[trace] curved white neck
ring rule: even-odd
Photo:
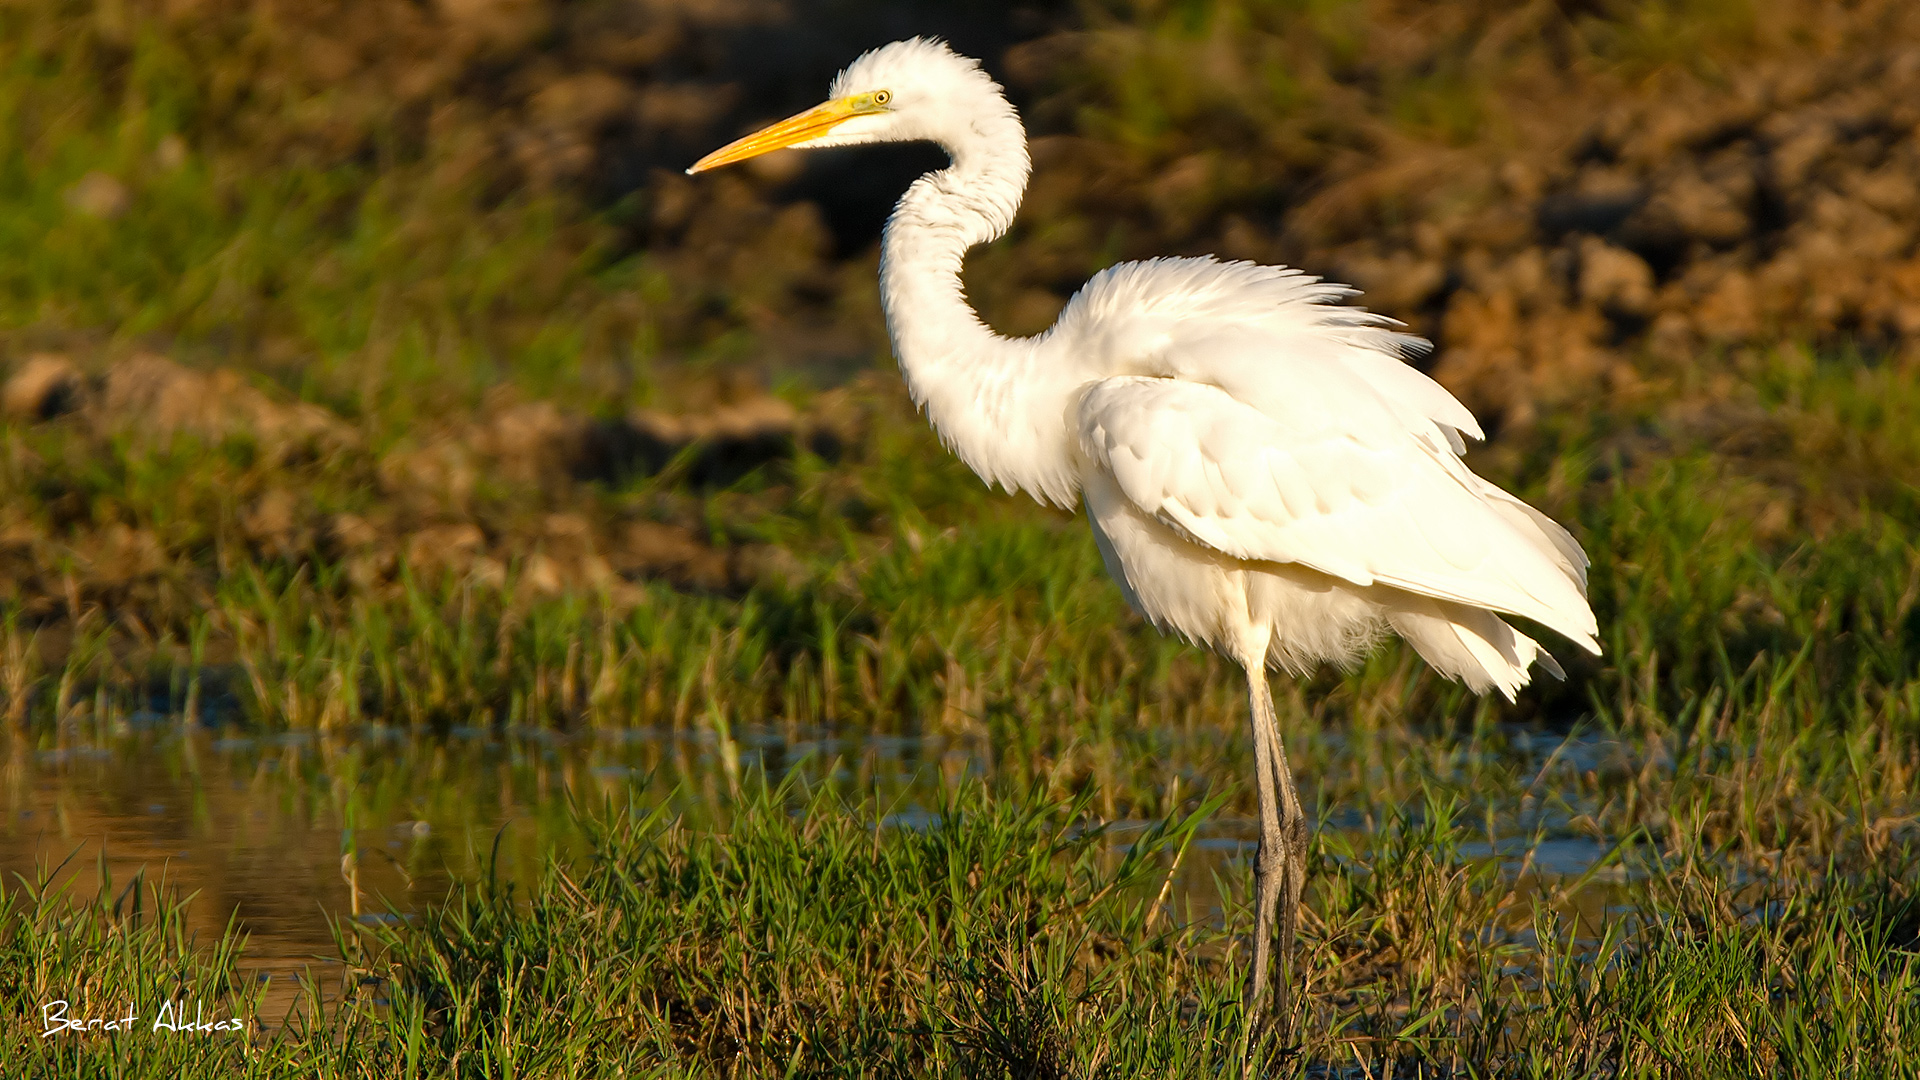
[[[1077,483],[1068,453],[1065,411],[1074,380],[1042,361],[1048,338],[1009,339],[987,327],[967,302],[959,277],[966,250],[1002,236],[1011,224],[1026,186],[1029,164],[1024,131],[1009,109],[1006,116],[980,120],[958,136],[940,139],[954,161],[949,168],[920,177],[902,197],[884,230],[880,271],[881,300],[897,358],[913,399],[925,412],[945,443],[984,480],[1069,508],[1077,500]]]

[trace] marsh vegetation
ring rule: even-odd
[[[1920,1074],[1920,404],[1912,18],[1902,5],[1748,7],[1737,3],[1155,5],[918,12],[1003,66],[1042,138],[1029,216],[971,270],[977,299],[1002,326],[1042,326],[1078,278],[1117,258],[1191,249],[1294,263],[1380,287],[1378,306],[1439,339],[1437,374],[1498,425],[1473,466],[1569,524],[1588,550],[1605,651],[1509,705],[1472,698],[1390,644],[1357,671],[1278,685],[1283,732],[1318,828],[1294,1037],[1247,1044],[1238,1009],[1251,798],[1239,673],[1132,620],[1079,522],[985,490],[926,433],[885,369],[869,246],[891,191],[847,160],[688,184],[669,173],[749,120],[805,103],[857,43],[840,9],[522,3],[271,5],[23,3],[0,10],[0,695],[6,715],[7,883],[0,897],[0,1074],[1222,1076],[1250,1054],[1274,1075],[1891,1076]],[[41,1006],[62,998],[87,1017],[194,1000],[257,1022],[246,1037],[40,1036]],[[811,18],[779,65],[737,62]]]

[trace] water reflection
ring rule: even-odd
[[[967,748],[944,740],[879,738],[854,743],[829,733],[741,729],[729,740],[709,730],[638,729],[567,736],[538,728],[497,732],[458,727],[443,737],[418,737],[380,726],[324,738],[305,732],[252,736],[219,735],[138,714],[97,741],[39,746],[15,737],[5,770],[0,872],[30,880],[54,872],[71,897],[92,896],[106,878],[119,890],[139,873],[195,896],[189,927],[204,940],[216,940],[234,912],[249,935],[247,961],[274,982],[260,1019],[276,1022],[299,997],[297,977],[326,977],[326,965],[339,967],[330,918],[375,921],[413,913],[443,897],[455,878],[476,875],[496,849],[501,878],[531,882],[544,851],[580,848],[567,803],[600,796],[624,798],[636,789],[664,799],[677,790],[690,807],[712,805],[741,771],[760,767],[776,778],[808,762],[817,774],[895,797],[912,812],[911,790],[921,775],[980,771]]]
[[[757,767],[776,778],[794,770],[880,798],[887,827],[923,829],[934,824],[940,786],[987,770],[984,748],[965,738],[848,735],[844,732],[783,728],[597,730],[571,735],[540,729],[457,728],[434,738],[376,726],[340,734],[217,735],[153,714],[138,714],[89,742],[56,732],[45,746],[14,738],[6,764],[0,872],[31,878],[57,865],[71,896],[92,896],[105,872],[120,889],[139,871],[196,896],[189,923],[203,941],[217,938],[233,913],[250,935],[246,962],[272,983],[259,1019],[276,1023],[300,997],[299,977],[335,987],[342,976],[329,919],[372,921],[406,917],[441,899],[455,878],[474,876],[497,849],[501,878],[531,882],[545,850],[575,851],[582,845],[567,804],[597,797],[683,798],[689,811],[718,805],[743,772]],[[1258,845],[1255,820],[1219,815],[1194,842],[1177,879],[1181,908],[1204,920],[1225,918],[1216,880],[1237,881]],[[1496,859],[1511,873],[1578,877],[1610,854],[1611,845],[1537,818],[1512,823],[1513,837],[1464,845],[1471,857]],[[1623,751],[1603,740],[1529,739],[1510,747],[1535,770],[1609,768]],[[1110,825],[1116,855],[1149,823],[1123,820]],[[1374,821],[1350,812],[1328,820],[1327,828],[1363,833]]]

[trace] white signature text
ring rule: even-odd
[[[88,1018],[70,1015],[71,1004],[65,1000],[58,1000],[42,1006],[43,1029],[40,1037],[49,1038],[65,1032],[86,1033],[108,1032],[113,1033],[132,1031],[141,1018],[132,1004],[126,1005],[125,1016]],[[214,1019],[206,1017],[202,1003],[194,1002],[190,1019],[185,1004],[166,1000],[151,1021],[149,1032],[167,1031],[176,1033],[203,1034],[246,1031],[247,1021],[243,1018]]]

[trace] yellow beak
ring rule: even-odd
[[[692,174],[745,160],[824,135],[835,127],[858,114],[873,110],[867,94],[825,103],[776,123],[727,145],[703,157],[686,171]]]

